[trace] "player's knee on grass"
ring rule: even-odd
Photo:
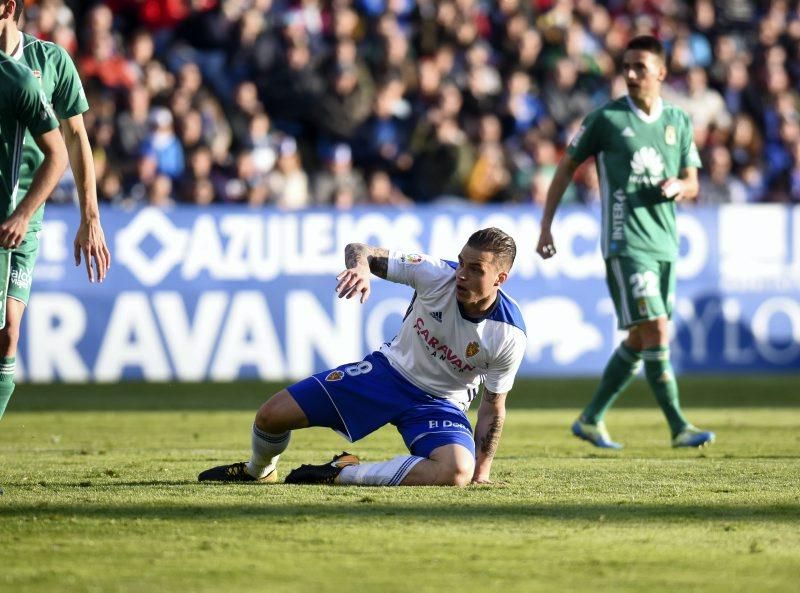
[[[463,447],[456,445],[451,445],[433,451],[431,455],[430,460],[436,463],[437,468],[435,485],[463,487],[470,483],[473,475],[475,462],[470,452]]]

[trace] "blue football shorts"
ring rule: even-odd
[[[428,457],[433,450],[444,445],[456,444],[467,448],[474,457],[475,451],[471,425],[465,413],[455,404],[447,400],[431,396],[410,383],[391,366],[385,356],[375,351],[362,361],[348,364],[313,375],[287,388],[289,392],[307,416],[310,425],[332,428],[353,443],[387,424],[394,425],[403,438],[408,450],[415,456]]]

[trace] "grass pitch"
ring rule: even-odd
[[[800,573],[800,404],[797,378],[682,379],[683,398],[693,423],[718,431],[718,443],[704,451],[671,450],[665,422],[641,383],[606,418],[615,438],[627,444],[624,452],[604,452],[570,437],[568,427],[593,387],[593,381],[521,381],[511,396],[508,418],[493,474],[496,484],[463,489],[320,487],[273,485],[199,485],[195,474],[212,465],[246,459],[249,453],[249,429],[256,406],[277,387],[258,384],[204,385],[20,386],[0,428],[0,578],[1,592],[282,592],[601,591],[795,591]],[[367,461],[387,458],[405,450],[391,426],[352,446],[323,428],[296,432],[281,465],[282,474],[302,462],[319,462],[346,448]]]

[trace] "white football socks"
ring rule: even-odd
[[[247,473],[254,477],[259,478],[266,476],[275,469],[280,455],[288,446],[290,440],[291,432],[289,431],[279,434],[271,434],[258,429],[254,424],[252,430],[252,456],[246,467]]]
[[[395,486],[399,485],[417,463],[425,458],[415,456],[405,455],[396,457],[388,461],[369,463],[363,463],[347,466],[342,469],[337,479],[339,484],[356,485]]]

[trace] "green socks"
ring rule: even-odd
[[[689,424],[680,410],[678,386],[670,360],[670,352],[667,346],[655,347],[642,352],[645,368],[645,375],[658,403],[665,415],[670,427],[671,433],[673,438],[685,427]]]
[[[15,357],[2,357],[0,360],[0,418],[2,418],[15,387],[14,379],[15,369]]]
[[[607,364],[597,389],[591,401],[580,416],[582,421],[591,424],[596,424],[601,421],[618,396],[631,382],[640,368],[640,353],[631,350],[623,342],[615,351]]]

